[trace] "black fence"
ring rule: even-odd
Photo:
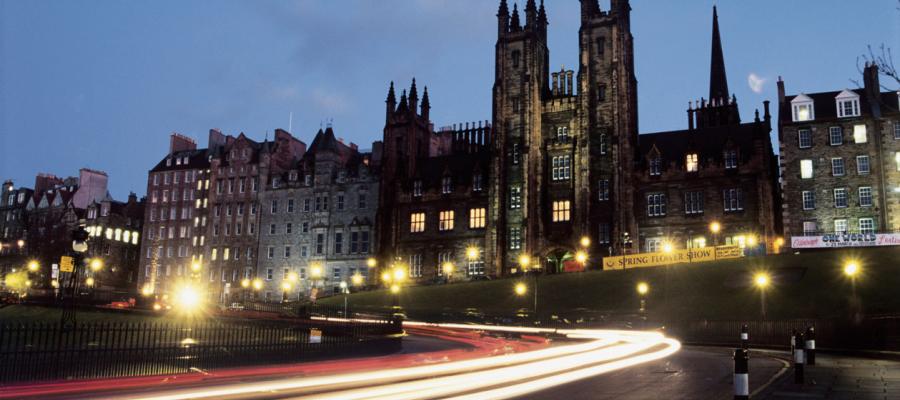
[[[0,384],[64,380],[185,373],[193,371],[264,364],[296,362],[351,353],[358,354],[389,352],[400,348],[399,338],[387,336],[399,330],[399,324],[386,320],[366,322],[292,320],[249,323],[223,322],[167,323],[93,323],[81,324],[71,331],[63,331],[58,324],[24,324],[0,325]]]

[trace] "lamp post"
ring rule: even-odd
[[[709,225],[709,229],[713,236],[713,245],[714,247],[718,246],[718,235],[721,230],[721,225],[718,221],[714,221]]]
[[[402,284],[406,277],[406,275],[402,267],[395,265],[389,270],[382,273],[382,279],[387,287],[388,287],[391,294],[391,301],[392,315],[396,318],[402,316],[402,309],[399,302],[399,296]]]
[[[317,290],[318,280],[322,278],[323,274],[322,266],[316,263],[310,267],[310,276],[312,285],[309,292],[309,297],[314,304],[318,296],[313,297],[313,290]]]
[[[761,315],[764,320],[766,317],[766,307],[765,294],[767,289],[771,283],[771,278],[767,273],[763,272],[759,272],[754,275],[753,282],[760,292]]]
[[[451,262],[447,261],[448,262],[444,262],[441,266],[441,269],[446,278],[447,283],[449,284],[451,280],[453,274],[455,270],[455,267]]]
[[[856,283],[857,278],[861,272],[861,266],[859,261],[855,260],[846,260],[842,269],[843,275],[850,280],[852,293],[851,302],[852,300],[852,309],[854,316],[854,320],[859,320],[860,316],[860,301],[857,296]]]
[[[646,310],[646,302],[645,297],[649,290],[649,285],[644,282],[639,282],[636,287],[636,290],[639,295],[640,301],[640,308],[639,310],[641,314],[644,314]]]
[[[526,254],[522,254],[519,258],[519,263],[523,271],[523,274],[527,276],[528,273],[531,268],[532,264],[532,258]],[[532,272],[533,307],[532,312],[536,318],[538,294],[537,285],[537,277],[536,273]]]
[[[245,278],[240,281],[242,291],[241,289],[242,297],[242,301],[241,299],[242,304],[246,303],[247,293],[251,285],[251,281],[249,278]]]
[[[61,292],[64,308],[61,317],[60,323],[62,331],[70,331],[74,329],[76,325],[76,304],[75,297],[77,295],[80,271],[84,262],[84,254],[88,249],[87,241],[89,236],[83,225],[79,225],[72,233],[73,265],[73,269],[70,273],[69,279],[65,281],[64,289]]]
[[[344,318],[349,318],[348,313],[348,295],[349,291],[347,282],[345,281],[341,281],[339,285],[340,288],[343,295],[344,305],[344,312],[343,314]]]

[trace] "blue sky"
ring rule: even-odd
[[[0,0],[0,179],[13,178],[17,185],[31,186],[37,171],[73,176],[81,166],[108,171],[112,195],[122,200],[130,190],[144,195],[147,172],[167,151],[169,133],[175,131],[194,137],[204,146],[210,127],[234,134],[241,132],[260,140],[277,128],[288,128],[289,113],[293,113],[293,133],[308,143],[323,121],[333,118],[337,135],[367,148],[382,135],[385,93],[391,79],[406,87],[412,77],[429,88],[435,125],[490,119],[497,0],[359,0],[231,1],[227,0],[87,1]],[[775,79],[783,75],[789,93],[823,91],[850,87],[857,74],[857,56],[865,52],[868,44],[886,43],[900,53],[900,14],[896,0],[845,1],[841,0],[637,0],[632,2],[641,133],[686,128],[686,104],[708,94],[711,7],[718,4],[730,88],[737,96],[746,120],[765,98],[776,102]],[[547,0],[552,67],[575,67],[580,6],[577,0]],[[765,80],[759,93],[752,91],[747,81],[751,73]]]

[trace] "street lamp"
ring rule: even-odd
[[[369,268],[373,268],[373,267],[377,266],[377,260],[374,258],[371,257],[367,259],[366,263]]]
[[[39,270],[40,266],[38,262],[35,260],[30,260],[27,265],[27,269],[31,272],[35,272]]]
[[[191,270],[196,273],[197,272],[198,272],[201,270],[202,266],[199,261],[193,261],[191,264]]]
[[[856,282],[857,278],[861,272],[860,262],[856,260],[846,260],[842,269],[844,275],[851,281],[852,295],[852,299],[855,305],[858,305],[858,300],[856,290]]]
[[[585,264],[588,258],[586,252],[582,251],[577,251],[575,257],[576,261],[581,264]]]
[[[767,289],[771,283],[771,279],[769,275],[765,272],[759,272],[754,275],[753,282],[756,287],[760,290],[761,306],[761,314],[764,319],[766,316],[766,310],[765,293]]]
[[[527,271],[531,265],[531,261],[532,261],[530,256],[526,254],[521,254],[518,259],[520,267],[522,268],[523,272]]]
[[[717,240],[719,232],[721,231],[721,225],[718,221],[714,221],[709,225],[709,229],[713,236],[714,240],[713,238],[714,247],[719,245],[718,244],[718,240]]]
[[[527,286],[523,283],[520,282],[515,285],[514,290],[515,294],[519,296],[521,296],[527,293]]]
[[[94,272],[101,270],[104,266],[103,260],[99,258],[93,258],[90,262],[90,269]]]
[[[455,268],[453,264],[451,262],[447,261],[442,264],[441,269],[447,280],[447,283],[449,283],[454,272]]]
[[[475,260],[478,258],[479,254],[479,250],[477,247],[471,246],[467,248],[466,253],[468,259],[471,260]]]
[[[95,281],[93,277],[88,277],[85,282],[87,286],[91,287],[94,285]]]
[[[580,245],[585,248],[589,247],[591,243],[591,241],[590,237],[586,236],[582,236],[580,240]]]
[[[25,243],[25,241],[21,239],[20,238],[17,242],[17,245],[20,249],[24,247]]]
[[[646,304],[645,297],[649,290],[649,285],[645,282],[639,282],[636,287],[637,292],[640,298],[640,313],[644,313],[646,309]]]
[[[358,287],[363,284],[363,278],[361,274],[357,273],[351,276],[351,284],[352,282],[353,286]]]

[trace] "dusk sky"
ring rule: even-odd
[[[277,128],[287,128],[293,112],[293,133],[308,144],[322,122],[333,118],[336,134],[365,148],[381,138],[384,119],[384,101],[390,80],[405,88],[415,76],[420,87],[428,86],[435,126],[490,119],[498,0],[481,0],[111,1],[0,1],[0,179],[13,179],[17,186],[32,186],[35,173],[46,172],[62,176],[76,175],[79,168],[88,167],[109,172],[111,195],[123,200],[130,190],[144,196],[147,173],[167,152],[169,134],[174,131],[193,137],[204,148],[210,127],[260,140]],[[718,5],[730,89],[736,93],[745,121],[767,99],[777,102],[775,82],[780,74],[785,79],[788,93],[826,91],[852,87],[857,74],[857,57],[866,52],[866,45],[888,44],[900,55],[900,11],[896,0],[719,0],[637,0],[632,2],[641,133],[687,128],[686,103],[708,94],[712,4]],[[548,0],[551,69],[575,68],[580,15],[578,0]]]

